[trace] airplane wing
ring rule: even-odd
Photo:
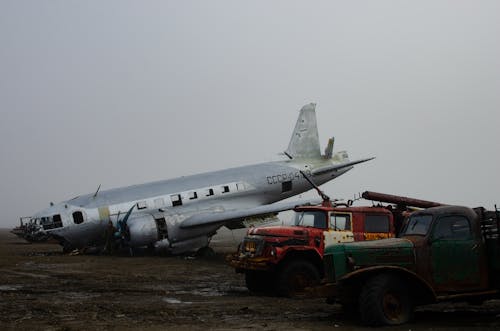
[[[282,202],[265,205],[252,208],[225,211],[221,212],[211,212],[196,214],[184,220],[179,227],[184,228],[190,228],[218,223],[227,223],[235,221],[240,221],[247,217],[251,217],[269,214],[272,213],[277,213],[283,211],[292,209],[299,205],[303,205],[307,204],[314,205],[321,203],[321,199],[310,199],[308,200],[298,200],[287,202]]]
[[[357,164],[369,161],[375,158],[376,157],[372,157],[372,158],[361,159],[359,160],[342,163],[323,167],[318,168],[312,171],[313,176],[314,175],[320,175],[326,172],[329,172],[334,170],[338,170],[352,166],[356,164]]]

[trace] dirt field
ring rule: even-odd
[[[343,316],[338,305],[327,305],[323,299],[292,299],[256,296],[246,290],[242,275],[236,273],[224,263],[224,255],[234,250],[237,240],[231,236],[217,237],[212,246],[218,253],[215,258],[205,259],[181,257],[157,257],[153,256],[133,257],[118,257],[83,255],[63,255],[58,245],[42,244],[29,244],[0,229],[0,330],[110,330],[166,329],[188,330],[363,330],[356,320],[350,320]],[[500,301],[490,301],[482,306],[470,306],[463,304],[433,306],[418,310],[412,323],[400,327],[380,328],[394,330],[463,330],[500,329]]]

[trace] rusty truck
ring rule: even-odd
[[[278,295],[289,296],[301,291],[305,288],[316,285],[324,277],[323,255],[325,246],[346,242],[372,240],[394,237],[404,217],[409,211],[408,206],[425,207],[439,205],[438,203],[398,196],[366,191],[362,194],[363,198],[374,201],[392,203],[391,205],[353,206],[350,202],[345,204],[332,202],[325,198],[321,206],[299,206],[294,209],[295,214],[293,222],[290,226],[274,226],[251,228],[235,253],[227,256],[226,261],[239,273],[244,273],[246,285],[249,290],[255,292],[273,292]]]
[[[383,239],[378,241],[345,243],[333,245],[326,247],[323,261],[324,265],[326,284],[316,289],[317,292],[328,293],[331,302],[335,301],[341,304],[346,312],[360,317],[364,324],[373,326],[403,324],[411,318],[415,306],[450,300],[463,300],[473,303],[479,303],[486,299],[499,297],[500,289],[500,243],[499,239],[500,213],[495,205],[495,211],[488,211],[483,208],[472,208],[457,206],[440,206],[414,212],[404,223],[398,238]]]

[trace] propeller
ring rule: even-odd
[[[117,220],[118,218],[117,225],[117,230],[115,233],[115,238],[118,239],[122,239],[122,243],[124,241],[130,241],[130,233],[127,224],[127,222],[132,212],[136,205],[135,203],[127,212],[121,221],[119,218],[119,214],[118,213]]]

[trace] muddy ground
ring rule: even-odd
[[[361,327],[358,322],[342,315],[339,305],[327,305],[323,299],[293,299],[259,296],[250,294],[245,287],[243,277],[224,263],[224,255],[234,250],[239,240],[232,235],[216,237],[212,245],[218,253],[214,258],[166,257],[147,256],[133,257],[123,256],[63,255],[59,246],[50,244],[29,244],[5,231],[0,229],[0,330],[141,330],[305,330],[374,330]],[[482,306],[470,306],[465,304],[439,305],[417,309],[414,321],[404,326],[379,328],[383,330],[466,330],[500,329],[500,301],[489,301]]]

